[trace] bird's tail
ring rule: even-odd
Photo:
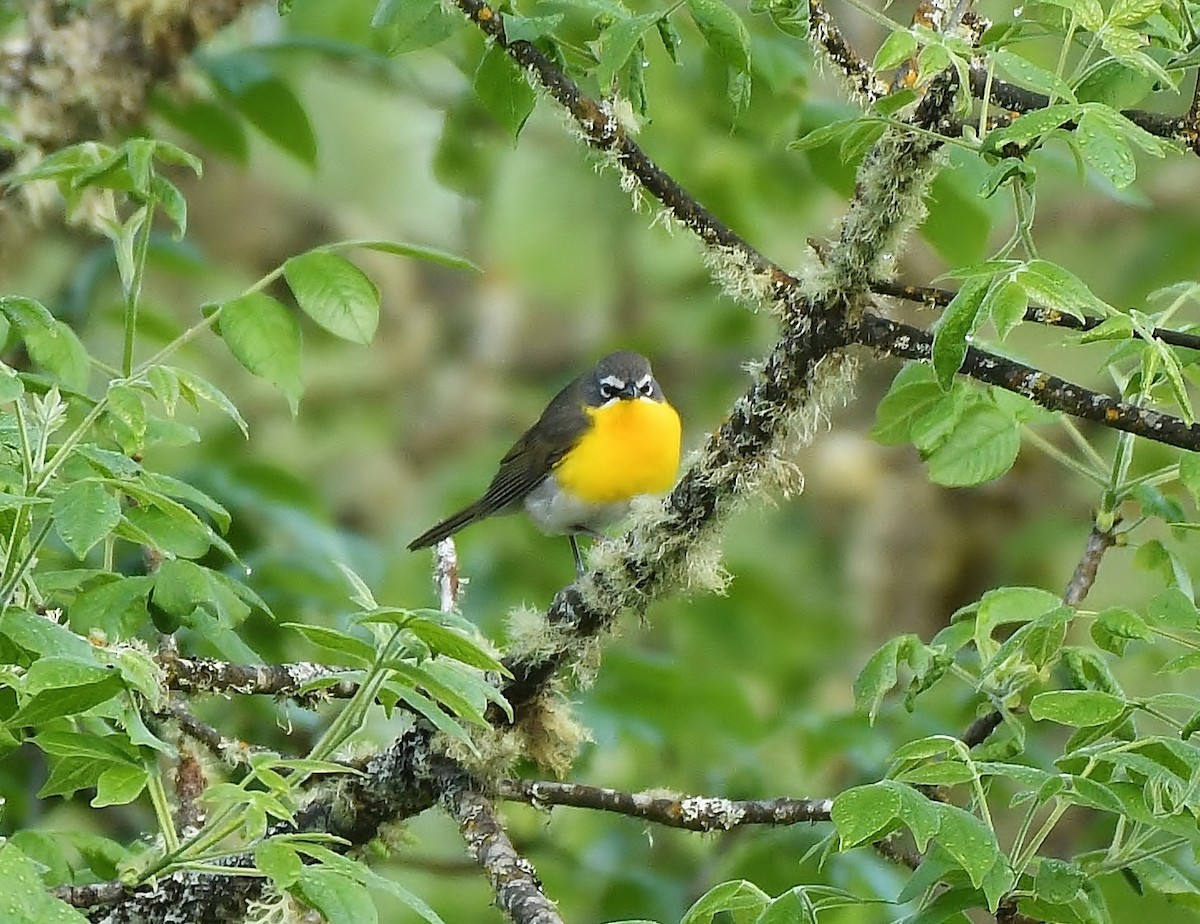
[[[476,502],[468,506],[439,522],[410,542],[407,547],[411,551],[431,546],[444,539],[456,533],[468,525],[487,515],[481,508],[480,502]]]

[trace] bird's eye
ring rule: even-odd
[[[652,379],[648,378],[641,381],[638,385],[638,390],[641,395],[647,397],[653,396],[654,388],[654,384]]]
[[[600,384],[600,395],[603,400],[609,400],[615,397],[619,394],[619,388],[613,383],[607,381]]]

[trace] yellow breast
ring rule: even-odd
[[[680,460],[681,428],[678,414],[668,403],[644,399],[618,401],[606,407],[586,410],[591,420],[591,427],[581,440],[553,470],[559,485],[587,503],[605,504],[628,500],[638,495],[665,492],[673,485]]]

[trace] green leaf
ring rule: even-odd
[[[873,654],[856,678],[854,685],[856,709],[867,714],[869,721],[873,723],[885,695],[896,686],[898,679],[897,665],[912,658],[915,650],[924,650],[924,646],[916,634],[904,634],[890,639]]]
[[[903,445],[911,440],[914,421],[921,419],[934,407],[943,400],[945,393],[937,381],[934,371],[926,363],[909,363],[897,374],[887,394],[877,406],[875,423],[869,435],[883,445]],[[1198,476],[1197,482],[1200,486],[1200,462],[1197,466]]]
[[[112,385],[108,391],[108,402],[106,420],[110,430],[124,453],[131,456],[140,454],[144,450],[147,427],[147,416],[142,394],[139,390],[123,385]]]
[[[1037,694],[1030,703],[1030,716],[1036,720],[1049,720],[1060,724],[1078,727],[1102,725],[1115,719],[1123,713],[1126,707],[1125,701],[1119,696],[1095,690],[1064,690]]]
[[[1119,26],[1131,26],[1146,21],[1158,11],[1162,5],[1162,0],[1114,0],[1107,19],[1108,23]]]
[[[286,890],[299,880],[304,864],[293,848],[277,839],[271,838],[258,844],[254,850],[255,866],[270,878],[278,889]]]
[[[122,641],[134,637],[146,623],[147,617],[146,601],[155,580],[148,576],[134,576],[109,580],[89,588],[77,596],[68,611],[72,626],[84,635],[98,628],[110,642]]]
[[[1082,106],[1074,104],[1058,104],[1024,114],[1009,125],[989,133],[984,140],[984,150],[998,152],[1007,144],[1026,145],[1031,141],[1076,119],[1082,110]]]
[[[82,560],[93,547],[111,533],[121,520],[121,509],[117,498],[100,483],[92,480],[84,480],[73,483],[58,495],[51,506],[50,511],[58,536],[77,558]]]
[[[1118,189],[1126,188],[1136,177],[1136,164],[1132,151],[1124,139],[1095,115],[1094,111],[1088,110],[1080,118],[1073,139],[1078,146],[1085,162],[1106,178]]]
[[[123,735],[99,735],[57,730],[40,731],[32,740],[44,753],[58,757],[78,757],[108,763],[123,764],[132,767],[140,766],[140,759],[138,753]]]
[[[968,348],[968,339],[977,329],[982,320],[980,310],[989,288],[989,282],[981,278],[971,278],[965,282],[947,307],[935,326],[932,350],[932,361],[939,383],[944,390],[949,388],[954,376],[964,362]]]
[[[329,924],[377,924],[378,916],[373,900],[363,884],[339,872],[319,866],[303,866],[295,883],[289,890],[294,895],[310,907],[319,912]]]
[[[945,440],[927,459],[930,477],[935,483],[950,486],[967,486],[979,484],[995,479],[1009,470],[1016,460],[1020,446],[1020,430],[1017,421],[991,403],[980,403],[966,409],[958,424]]]
[[[434,248],[386,240],[351,240],[327,246],[323,248],[330,251],[353,248],[360,248],[407,257],[456,269],[466,270],[477,273],[483,272],[477,265],[463,257]]]
[[[78,911],[50,894],[43,883],[35,865],[11,842],[0,843],[0,879],[4,884],[4,896],[2,914],[6,924],[87,924],[88,919]]]
[[[1070,103],[1075,103],[1075,97],[1069,85],[1055,74],[1034,64],[1026,58],[1004,48],[998,48],[991,54],[997,67],[1024,86],[1050,96],[1056,96]]]
[[[53,718],[78,715],[116,696],[122,689],[121,677],[113,670],[101,679],[89,680],[80,679],[77,683],[43,689],[24,702],[18,710],[6,723],[11,728],[41,724]],[[65,679],[67,671],[57,668],[58,679]],[[49,658],[35,662],[34,666],[53,660],[66,660]],[[80,677],[87,666],[70,661],[80,668]],[[96,676],[93,672],[87,676]]]
[[[370,21],[371,28],[384,36],[384,49],[388,55],[401,55],[438,44],[454,32],[455,22],[438,0],[380,0]],[[505,15],[506,27],[510,15]]]
[[[194,406],[203,401],[219,409],[236,424],[244,436],[248,436],[248,427],[244,419],[232,401],[217,387],[203,378],[185,370],[172,367],[160,367],[168,374],[174,377],[180,388],[181,395]]]
[[[228,107],[212,100],[194,98],[172,99],[164,92],[155,92],[152,97],[152,105],[155,111],[176,128],[188,134],[207,148],[244,165],[248,159],[248,144],[242,121],[235,116]]]
[[[360,666],[369,666],[375,662],[375,648],[365,641],[338,630],[322,626],[294,623],[283,623],[280,627],[294,629],[299,632],[315,645],[348,659],[350,663]]]
[[[497,671],[509,677],[509,671],[478,642],[462,633],[448,627],[422,619],[415,619],[407,622],[405,628],[424,641],[436,653],[486,671]]]
[[[620,20],[602,32],[599,37],[600,55],[596,73],[597,80],[602,88],[611,88],[615,76],[634,53],[646,31],[652,27],[660,18],[660,14],[651,13]]]
[[[834,801],[830,815],[839,835],[841,849],[845,850],[871,840],[885,832],[899,815],[900,807],[900,797],[895,789],[882,783],[851,788],[840,793]]]
[[[302,310],[321,326],[334,335],[354,343],[369,344],[374,336],[379,321],[379,295],[373,284],[355,265],[337,255],[317,250],[289,259],[284,266],[284,276]]]
[[[300,325],[293,313],[280,303],[266,294],[257,292],[235,299],[222,305],[219,323],[221,336],[240,363],[250,372],[266,379],[281,390],[287,399],[294,416],[302,390],[300,373],[301,343]]]
[[[0,611],[0,633],[22,648],[37,655],[68,655],[78,660],[94,659],[94,649],[86,640],[50,619],[10,605]]]
[[[1031,301],[1040,302],[1043,306],[1064,312],[1080,319],[1089,313],[1107,316],[1114,313],[1114,309],[1092,293],[1085,283],[1072,273],[1059,265],[1043,260],[1034,260],[1024,265],[1018,277]]]
[[[262,55],[252,52],[227,54],[217,57],[203,56],[201,62],[219,93],[272,142],[310,167],[315,166],[317,153],[316,138],[306,112],[293,92],[274,72],[270,61]]]
[[[959,862],[970,878],[972,885],[978,888],[1001,856],[995,835],[979,817],[951,805],[941,804],[937,806],[940,817],[936,838],[938,844]]]
[[[148,771],[142,766],[112,766],[102,772],[97,781],[97,794],[89,804],[96,809],[105,806],[128,804],[138,797],[145,788],[148,781]]]
[[[537,98],[525,75],[512,61],[500,45],[491,45],[485,53],[476,71],[473,82],[474,91],[484,107],[505,129],[515,140],[534,108]]]
[[[30,359],[36,364],[61,380],[66,387],[78,391],[86,389],[90,371],[90,359],[86,350],[72,329],[52,315],[45,307],[35,300],[18,296],[0,296],[0,311],[21,336],[25,343]]]
[[[749,32],[739,16],[721,0],[687,0],[687,6],[694,22],[707,44],[722,61],[737,72],[750,73],[750,39]]]
[[[1085,883],[1085,875],[1079,867],[1066,861],[1048,857],[1041,857],[1038,861],[1038,868],[1033,889],[1039,898],[1057,904],[1062,904],[1072,901]]]
[[[1029,303],[1024,287],[1011,279],[997,279],[990,287],[980,309],[980,314],[990,319],[995,326],[1002,341],[1023,319]]]
[[[680,920],[680,924],[710,924],[719,912],[746,912],[751,918],[761,913],[770,902],[770,896],[753,883],[746,880],[735,880],[722,883],[712,888],[702,896],[691,906]]]
[[[880,46],[874,58],[873,67],[878,72],[895,68],[913,56],[918,47],[918,41],[913,32],[907,29],[899,29],[891,32]]]
[[[1151,641],[1154,636],[1145,621],[1133,610],[1123,607],[1112,607],[1099,612],[1091,628],[1091,636],[1099,647],[1118,655],[1123,655],[1129,640]]]

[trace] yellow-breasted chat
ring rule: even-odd
[[[409,543],[410,551],[430,546],[483,518],[523,508],[543,533],[568,536],[578,573],[584,566],[575,537],[578,533],[594,534],[625,516],[634,497],[663,493],[673,485],[680,460],[681,428],[679,416],[666,399],[645,356],[624,349],[605,356],[595,366],[569,383],[554,397],[536,422],[522,435],[500,461],[497,472],[481,498],[443,520]]]

